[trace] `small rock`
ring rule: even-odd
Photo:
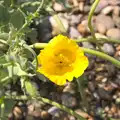
[[[25,119],[26,120],[35,120],[35,118],[33,116],[29,115],[27,115]]]
[[[114,55],[115,51],[114,47],[110,44],[106,43],[105,42],[102,48],[104,52],[110,55]]]
[[[112,39],[120,40],[120,29],[114,28],[110,29],[107,31],[107,36]]]
[[[63,5],[59,3],[55,2],[53,6],[53,9],[57,12],[63,12],[65,9]]]
[[[60,117],[63,113],[61,110],[54,106],[55,107],[52,107],[48,109],[48,113],[55,117]]]
[[[108,64],[107,63],[106,68],[108,72],[109,77],[110,76],[114,76],[116,72],[116,67],[112,64]]]
[[[119,29],[120,27],[120,17],[115,15],[113,15],[113,20],[115,24]]]
[[[112,1],[114,0],[110,0],[108,1],[109,5],[115,5],[113,6],[118,5],[120,4],[120,1],[118,0],[116,0]]]
[[[88,82],[88,87],[91,92],[94,92],[95,90],[95,84],[92,82]]]
[[[69,120],[76,120],[74,116],[69,115],[69,117],[68,115]]]
[[[15,119],[20,120],[24,119],[23,118],[23,113],[20,107],[16,106],[15,106],[13,110],[13,112]]]
[[[84,10],[84,2],[80,2],[79,5],[79,10],[82,11]]]
[[[101,13],[106,15],[111,13],[113,10],[113,6],[108,6],[104,8],[101,12]]]
[[[32,103],[31,105],[28,105],[27,109],[28,107],[28,114],[30,114],[34,111],[35,107]]]
[[[82,35],[86,35],[88,33],[87,26],[83,24],[79,24],[77,27],[77,29]]]
[[[82,37],[80,33],[79,33],[75,27],[70,27],[70,32],[69,30],[70,37],[74,39],[81,38]]]
[[[73,108],[77,106],[77,101],[76,97],[75,97],[69,93],[63,93],[61,97],[62,103],[64,105],[68,107]]]
[[[114,113],[118,112],[117,111],[116,105],[114,103],[111,108],[111,112]]]
[[[84,13],[88,13],[90,10],[90,6],[86,5],[85,7],[84,5]]]
[[[64,87],[63,92],[68,92],[72,94],[75,94],[76,93],[75,88],[75,84],[70,82],[69,82],[65,88]]]
[[[104,24],[100,23],[98,23],[97,25],[96,23],[96,28],[99,33],[104,34],[106,33],[106,26]]]
[[[41,117],[41,110],[35,110],[32,114],[36,119],[40,119]]]
[[[120,15],[120,7],[119,6],[115,6],[113,10],[113,15],[118,16]]]
[[[41,118],[44,120],[48,119],[49,117],[49,113],[46,111],[41,111]]]
[[[106,0],[100,0],[100,1],[95,11],[95,13],[99,13],[101,10],[107,6],[108,6],[108,1]]]
[[[57,35],[57,34],[61,33],[61,31],[60,27],[54,18],[54,16],[51,16],[49,19],[49,20],[51,24],[53,29],[52,33],[53,35]],[[58,16],[64,26],[66,30],[67,31],[69,27],[68,22],[69,21],[65,19],[63,15],[59,14],[58,15]]]
[[[82,42],[83,47],[87,48],[94,49],[94,46],[89,42]]]
[[[104,100],[111,100],[111,96],[108,91],[106,91],[102,88],[98,88],[98,93],[101,99]]]
[[[105,112],[107,112],[111,109],[107,106],[104,108]]]
[[[74,25],[73,26],[78,24],[78,22],[79,24],[82,17],[82,15],[80,14],[78,15],[72,15],[71,14],[70,25]]]
[[[101,23],[102,24],[106,27],[107,30],[114,27],[114,22],[111,17],[103,14],[99,14],[101,15],[96,16],[95,21],[96,25]],[[106,25],[106,23],[107,23],[107,24]]]

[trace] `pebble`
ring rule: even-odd
[[[53,35],[57,35],[57,34],[61,33],[61,31],[60,27],[54,18],[54,16],[51,16],[49,19],[49,20],[51,24],[53,29],[52,33]],[[68,20],[64,18],[66,17],[62,16],[64,15],[58,14],[58,16],[66,30],[67,31],[69,27]]]
[[[35,110],[32,114],[36,119],[40,119],[41,117],[41,110]]]
[[[68,92],[72,94],[75,94],[76,93],[75,88],[75,84],[71,82],[69,82],[65,87],[63,90],[63,92]]]
[[[55,2],[53,6],[53,9],[57,12],[61,12],[65,11],[65,9],[63,5],[59,3]]]
[[[108,30],[106,34],[109,38],[113,39],[120,40],[120,29],[116,28],[112,28]]]
[[[107,6],[108,6],[108,1],[106,0],[100,0],[100,1],[97,7],[96,8],[95,13],[99,13],[101,10]]]
[[[69,34],[70,34],[70,38],[77,39],[77,38],[81,38],[82,37],[80,33],[79,33],[75,27],[70,27]]]
[[[94,46],[89,42],[82,42],[83,47],[87,48],[94,49]]]
[[[111,17],[103,14],[99,14],[101,15],[96,16],[95,21],[96,24],[94,25],[100,24],[100,23],[104,25],[105,26],[107,30],[114,27],[114,22]],[[107,23],[107,24],[106,25],[106,23]]]
[[[13,110],[13,112],[15,119],[21,120],[23,117],[23,113],[20,107],[16,106],[15,106]]]
[[[48,112],[49,114],[55,117],[60,117],[62,115],[62,111],[56,107],[54,106],[50,108],[49,107]]]
[[[117,111],[117,108],[115,104],[113,104],[111,108],[111,112],[114,113],[118,112]]]
[[[77,119],[73,116],[70,115],[68,116],[69,120],[75,120]]]
[[[114,14],[113,19],[114,23],[120,30],[120,17],[119,16],[115,16]]]
[[[97,25],[96,23],[96,28],[99,33],[104,34],[106,33],[106,26],[104,24],[100,23],[98,23]]]
[[[79,9],[82,13],[84,9],[84,2],[80,2],[79,5]]]
[[[106,67],[107,71],[109,76],[114,76],[116,72],[116,68],[113,64],[109,63],[111,64],[107,64]]]
[[[103,9],[102,9],[101,13],[105,15],[110,14],[112,12],[114,7],[112,6],[108,6],[106,7]]]
[[[90,6],[89,5],[85,5],[84,7],[84,11],[83,9],[84,13],[88,13],[90,10]]]
[[[77,106],[77,101],[76,97],[75,97],[69,93],[67,92],[68,93],[63,93],[61,97],[62,103],[64,105],[68,107],[73,108]]]
[[[108,0],[109,5],[115,5],[113,6],[118,5],[120,4],[120,1],[118,0]]]
[[[105,42],[102,48],[104,52],[110,55],[114,55],[115,51],[115,50],[112,44],[106,43]]]
[[[88,33],[87,26],[83,24],[79,24],[77,27],[77,29],[83,36],[87,34]]]
[[[92,82],[88,82],[88,87],[91,92],[94,92],[95,90],[95,84]]]
[[[104,108],[105,112],[107,112],[111,109],[107,106]]]
[[[102,100],[111,100],[111,96],[108,91],[106,91],[102,88],[98,88],[98,91],[97,91],[99,95]]]
[[[113,15],[118,16],[120,15],[120,7],[118,6],[114,6],[113,13]]]
[[[73,26],[78,24],[79,23],[80,23],[82,16],[82,14],[76,15],[72,14],[74,15],[71,15],[70,20],[70,25],[72,25]]]
[[[35,120],[33,116],[29,115],[27,115],[25,120]]]
[[[46,111],[41,111],[41,118],[44,120],[48,119],[49,117],[49,113]]]

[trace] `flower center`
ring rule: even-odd
[[[75,58],[76,58],[74,53],[72,51],[65,49],[60,50],[56,51],[54,55],[54,58],[55,70],[56,68],[55,73],[58,74],[63,74],[67,72],[70,72],[73,68],[72,69],[72,64],[75,60]]]

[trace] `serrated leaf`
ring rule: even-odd
[[[25,87],[26,91],[29,95],[33,97],[37,96],[37,88],[32,84],[33,83],[27,80],[25,82]]]

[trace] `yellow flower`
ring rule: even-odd
[[[51,40],[50,41],[46,47],[42,50],[41,51],[37,58],[38,58],[38,65],[39,63],[38,69],[37,71],[41,73],[51,80],[53,82],[58,85],[62,85],[66,84],[66,80],[71,81],[72,81],[74,77],[77,78],[83,74],[85,69],[87,68],[89,63],[87,58],[84,54],[80,47],[77,45],[75,41],[70,39],[67,37],[62,35],[58,35]]]

